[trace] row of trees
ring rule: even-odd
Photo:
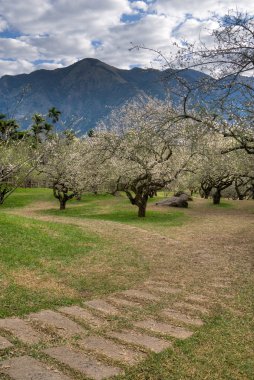
[[[26,132],[21,132],[15,120],[7,120],[4,116],[0,116],[0,204],[32,172],[47,180],[60,204],[60,208],[64,209],[68,200],[87,191],[125,192],[131,203],[138,207],[138,215],[144,218],[148,199],[162,189],[177,188],[183,190],[199,191],[202,196],[207,197],[212,194],[214,203],[218,205],[223,191],[236,198],[254,197],[254,159],[253,94],[253,78],[240,76],[254,70],[253,52],[254,48],[254,20],[247,15],[229,13],[220,23],[220,27],[213,32],[214,40],[214,47],[185,45],[171,61],[166,61],[171,70],[170,75],[175,77],[177,85],[172,89],[178,96],[179,101],[177,107],[172,105],[170,100],[162,101],[150,98],[135,100],[114,111],[106,121],[100,123],[95,130],[78,139],[70,130],[59,134],[54,131],[54,125],[59,121],[60,113],[56,108],[52,108],[45,117],[37,114],[33,116],[31,126]],[[191,88],[181,74],[184,70],[198,67],[210,72],[211,76],[201,75]],[[198,90],[203,97],[195,99]],[[237,102],[239,96],[239,107]]]
[[[113,112],[107,122],[101,122],[93,132],[79,138],[72,133],[46,133],[41,131],[39,135],[26,134],[22,139],[10,139],[1,142],[1,174],[0,183],[1,203],[31,172],[41,178],[46,180],[60,204],[60,209],[65,209],[67,201],[86,192],[108,192],[114,194],[118,191],[125,192],[131,203],[138,207],[138,216],[144,217],[148,199],[163,189],[172,189],[198,191],[206,198],[212,193],[214,203],[219,203],[222,191],[235,185],[235,190],[239,195],[239,199],[246,197],[253,197],[254,177],[253,155],[248,154],[245,150],[232,150],[234,139],[225,139],[222,134],[204,127],[192,119],[177,120],[177,113],[168,101],[161,101],[154,99],[145,99],[145,101],[134,101]]]

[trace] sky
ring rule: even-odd
[[[84,58],[96,58],[116,67],[126,69],[134,67],[156,67],[156,57],[150,49],[160,50],[167,56],[175,47],[174,43],[183,44],[186,40],[193,42],[201,40],[211,45],[211,30],[217,27],[217,22],[213,16],[222,16],[230,10],[246,11],[254,15],[254,2],[249,0],[102,0],[0,0],[0,77],[6,74],[13,75],[31,72],[38,69],[52,69],[64,67]],[[137,45],[149,48],[139,50],[130,48]]]

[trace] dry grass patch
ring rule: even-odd
[[[52,275],[47,274],[47,275],[39,273],[33,270],[23,269],[19,270],[10,273],[13,278],[15,283],[27,289],[36,291],[38,289],[45,291],[49,291],[53,297],[60,297],[64,295],[70,297],[78,297],[78,292],[74,289],[62,283],[58,280],[52,277]]]

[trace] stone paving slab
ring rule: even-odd
[[[141,290],[131,289],[125,291],[120,293],[120,294],[125,296],[128,297],[140,299],[150,301],[159,301],[160,299],[160,298],[154,295],[149,292]]]
[[[90,311],[84,309],[78,306],[72,306],[68,307],[62,307],[57,310],[59,311],[70,316],[77,318],[93,326],[94,327],[105,327],[108,323],[104,320],[98,317],[93,315]]]
[[[145,320],[134,323],[134,326],[140,328],[153,331],[160,334],[169,335],[176,338],[181,339],[185,339],[189,337],[194,333],[182,327],[177,327],[172,325],[161,322],[158,322],[154,320],[148,319],[149,320]]]
[[[167,348],[172,347],[172,343],[161,339],[144,334],[131,330],[123,330],[120,332],[112,332],[107,335],[110,337],[116,338],[125,342],[140,346],[142,346],[156,353],[158,353],[166,349]]]
[[[82,352],[75,350],[73,350],[67,347],[56,347],[54,348],[50,348],[43,351],[48,355],[54,358],[60,362],[67,365],[73,369],[82,373],[91,378],[95,380],[100,380],[105,379],[109,377],[117,375],[121,373],[121,371],[119,368],[106,365],[99,361],[89,356]]]
[[[0,337],[0,351],[3,350],[4,350],[13,346],[14,345],[5,338],[1,336]]]
[[[96,336],[91,336],[79,341],[80,348],[81,347],[88,350],[92,350],[96,352],[104,355],[114,360],[120,361],[130,365],[134,365],[136,364],[145,358],[145,354],[136,352],[127,348],[123,345],[115,343],[111,340]]]
[[[123,307],[141,307],[141,304],[137,302],[126,300],[126,299],[113,296],[109,297],[108,296],[108,300],[111,302],[112,302],[118,306]]]
[[[37,313],[33,313],[28,315],[28,318],[34,320],[38,321],[43,324],[45,325],[53,328],[59,336],[67,337],[71,337],[75,335],[84,335],[85,331],[85,329],[65,316],[64,316],[57,312],[50,310],[44,310]]]
[[[197,312],[203,314],[208,314],[209,311],[205,308],[204,307],[199,305],[195,305],[185,302],[177,302],[172,305],[177,308],[189,310],[191,312]]]
[[[150,285],[146,285],[146,289],[147,288],[152,291],[161,293],[172,294],[179,294],[182,290],[177,288],[161,286]]]
[[[70,378],[61,373],[57,370],[50,369],[40,362],[28,356],[24,356],[6,360],[0,363],[0,373],[6,374],[15,380],[70,380]]]
[[[96,310],[104,313],[110,315],[117,315],[119,314],[119,310],[104,300],[100,299],[96,299],[94,300],[88,301],[83,304],[85,305]]]
[[[193,325],[198,327],[203,325],[203,321],[201,319],[192,317],[192,316],[187,315],[175,310],[171,309],[164,309],[163,311],[162,309],[162,314],[167,317],[171,319]]]
[[[41,334],[40,334],[35,330],[25,321],[19,318],[14,317],[16,318],[12,318],[0,319],[0,329],[2,329],[9,332],[19,339],[21,341],[26,344],[36,344],[40,342],[45,336]]]

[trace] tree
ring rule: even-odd
[[[224,138],[218,133],[209,133],[200,141],[199,154],[195,166],[195,172],[194,176],[200,182],[200,194],[206,198],[212,193],[213,201],[214,204],[220,204],[220,202],[223,190],[229,188],[237,179],[246,175],[246,165],[248,162],[248,155],[242,151],[231,151],[226,154],[222,154],[222,150],[226,148],[230,148],[231,144],[228,140],[226,145]]]
[[[54,128],[54,124],[58,122],[60,118],[61,112],[54,107],[51,107],[48,112],[47,115],[35,114],[32,117],[33,124],[30,127],[29,132],[30,136],[34,139],[35,143],[35,145],[40,143],[46,140],[47,139],[52,137]]]
[[[60,210],[64,210],[66,207],[66,203],[71,199],[80,195],[86,187],[86,182],[85,157],[86,147],[84,141],[72,137],[71,139],[63,135],[56,135],[51,140],[47,141],[46,146],[48,151],[48,155],[41,164],[39,170],[46,175],[48,181],[53,190],[54,197],[58,199],[60,204]]]
[[[175,79],[172,91],[177,97],[179,104],[177,112],[179,119],[192,119],[202,124],[204,128],[221,133],[225,138],[234,139],[235,143],[229,150],[244,150],[249,154],[254,154],[254,131],[253,114],[254,84],[253,76],[254,70],[254,60],[253,56],[254,46],[254,17],[245,13],[229,11],[223,18],[216,18],[218,27],[211,32],[213,43],[208,45],[203,42],[192,44],[185,41],[184,45],[178,47],[177,54],[173,54],[168,60],[163,53],[156,51],[169,69],[168,76]],[[185,78],[184,72],[190,69],[196,69],[202,71],[191,84]],[[229,152],[225,149],[224,153]]]
[[[3,142],[7,142],[11,140],[16,140],[21,139],[26,135],[26,131],[19,131],[20,127],[14,119],[7,119],[5,114],[0,114],[0,140],[3,144]]]
[[[145,102],[135,101],[129,103],[114,111],[108,121],[99,125],[92,138],[95,154],[102,166],[108,174],[108,187],[112,186],[113,181],[116,185],[115,190],[124,191],[132,204],[138,207],[138,217],[145,217],[148,198],[153,196],[157,192],[176,179],[187,167],[196,151],[196,142],[198,128],[194,128],[194,123],[185,121],[178,123],[172,122],[174,113],[169,103],[149,98]]]
[[[7,142],[0,142],[0,204],[3,204],[6,198],[12,194],[18,186],[22,185],[24,181],[35,168],[37,166],[43,155],[43,152],[39,151],[33,149],[29,143],[29,141],[22,139],[24,140],[11,140]]]
[[[55,107],[53,107],[49,109],[48,113],[48,117],[53,120],[51,121],[54,123],[58,122],[61,115],[61,111],[60,111]]]
[[[53,131],[53,125],[47,122],[47,118],[39,114],[33,115],[32,119],[33,123],[29,129],[25,131],[20,131],[16,120],[12,119],[7,119],[4,114],[0,114],[0,204],[2,204],[6,198],[12,194],[18,186],[22,186],[31,174],[39,164],[41,165],[49,155],[51,151],[49,146],[51,145],[46,143],[54,136]],[[60,112],[53,107],[49,112],[48,118],[52,118],[52,122],[55,123],[58,119]]]

